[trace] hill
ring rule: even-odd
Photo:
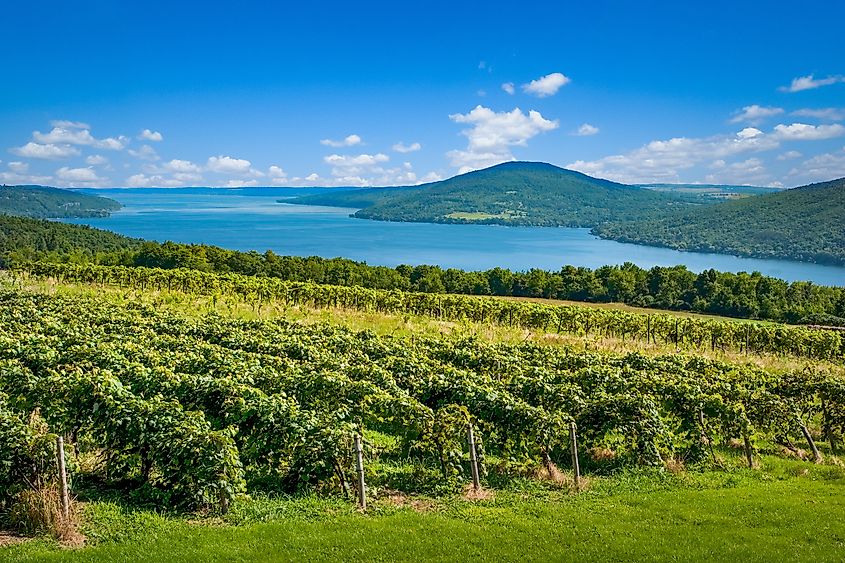
[[[96,217],[108,216],[112,212],[118,210],[121,206],[117,201],[107,198],[80,193],[70,190],[41,186],[29,185],[7,186],[0,186],[0,214],[23,216],[41,218]]]
[[[763,258],[780,258],[829,264],[845,264],[845,177],[837,180],[800,187],[769,194],[729,201],[717,205],[681,210],[671,210],[655,216],[627,221],[615,221],[595,226],[593,232],[602,237],[627,242],[699,252],[716,252]]]
[[[603,222],[625,217],[648,215],[668,206],[689,204],[685,200],[641,188],[599,179],[544,163],[524,162],[508,162],[441,181],[416,187],[386,188],[347,191],[343,193],[304,197],[289,201],[293,203],[361,207],[354,217],[379,220],[451,223],[476,223],[533,226],[591,227]]]

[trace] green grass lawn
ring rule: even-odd
[[[763,470],[672,474],[666,472],[627,474],[594,479],[588,491],[575,495],[529,482],[496,492],[491,500],[471,501],[460,498],[422,499],[417,503],[375,500],[367,514],[359,514],[351,503],[337,498],[259,499],[239,503],[225,519],[203,519],[193,516],[164,516],[103,501],[87,504],[85,531],[92,546],[65,550],[44,539],[0,549],[0,561],[326,561],[347,560],[370,561],[619,561],[642,560],[671,561],[845,561],[845,472],[841,465],[818,465],[765,457]]]

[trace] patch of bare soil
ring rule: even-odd
[[[30,540],[31,538],[24,537],[10,532],[0,531],[0,547],[5,547],[25,542]]]

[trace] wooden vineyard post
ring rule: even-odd
[[[61,503],[63,516],[66,521],[69,517],[69,497],[66,471],[64,447],[64,441],[62,436],[57,436],[57,455],[60,484]]]
[[[570,424],[570,441],[572,462],[575,488],[578,490],[580,486],[580,470],[578,458],[577,440],[576,429],[576,425],[573,420]]]
[[[473,489],[477,492],[480,488],[480,482],[475,440],[472,424],[468,424],[468,439],[470,459],[471,470],[473,485]]]
[[[366,510],[366,488],[364,472],[362,439],[360,434],[356,434],[354,440],[354,445],[356,457],[356,467],[358,479],[358,502],[359,506],[362,510]]]
[[[743,433],[744,449],[747,462],[750,469],[753,469],[754,465],[753,460],[753,452],[749,437],[747,431]]]
[[[803,423],[799,423],[802,433],[807,441],[810,447],[813,454],[815,463],[819,463],[822,461],[822,457],[807,427]]]

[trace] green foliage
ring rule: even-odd
[[[105,217],[114,211],[119,210],[121,206],[117,201],[107,198],[79,193],[69,190],[39,186],[5,186],[0,186],[0,214],[23,216],[39,218],[90,217]]]
[[[602,222],[632,215],[636,216],[671,205],[684,205],[681,200],[649,190],[594,178],[545,163],[509,162],[458,176],[439,182],[413,188],[381,188],[305,196],[287,202],[292,203],[361,207],[353,216],[362,218],[381,220],[450,223],[472,223],[535,226],[591,227]]]
[[[790,355],[825,360],[841,361],[845,355],[845,341],[841,332],[771,324],[743,323],[713,319],[683,318],[666,314],[643,314],[619,310],[507,300],[479,299],[467,296],[371,289],[354,286],[336,286],[284,281],[272,278],[231,274],[214,274],[185,269],[169,270],[112,266],[36,263],[17,265],[20,271],[30,275],[84,283],[108,283],[137,289],[174,290],[208,295],[233,294],[258,306],[270,300],[321,307],[343,307],[360,310],[396,313],[409,313],[441,319],[468,320],[582,335],[595,334],[620,338],[633,338],[674,345],[679,349],[731,349],[749,352]]]
[[[628,242],[700,252],[717,252],[764,258],[780,258],[829,264],[845,265],[845,178],[769,194],[746,198],[691,210],[664,212],[645,218],[636,217],[632,220],[617,220],[596,226],[593,232],[603,237]]]
[[[213,315],[196,319],[134,305],[119,306],[100,300],[2,292],[0,300],[0,392],[6,394],[11,431],[1,434],[14,450],[27,442],[19,422],[38,411],[51,430],[73,437],[71,444],[103,460],[95,479],[145,491],[146,500],[165,506],[212,506],[246,492],[341,492],[354,478],[350,438],[363,429],[374,482],[433,490],[432,477],[446,490],[454,490],[467,481],[466,426],[472,422],[479,438],[480,454],[505,464],[539,464],[546,455],[563,468],[567,463],[567,427],[575,420],[583,449],[610,448],[623,466],[658,466],[670,459],[703,463],[702,434],[706,431],[718,448],[749,431],[758,442],[801,439],[801,426],[819,420],[832,442],[843,438],[845,386],[841,376],[820,372],[773,374],[754,367],[732,365],[681,355],[651,358],[636,354],[613,356],[526,344],[509,345],[448,338],[407,340],[323,325],[227,320]],[[340,288],[288,286],[295,299],[330,296]],[[189,275],[202,285],[198,272],[150,271],[162,276]],[[409,471],[397,475],[400,460]]]

